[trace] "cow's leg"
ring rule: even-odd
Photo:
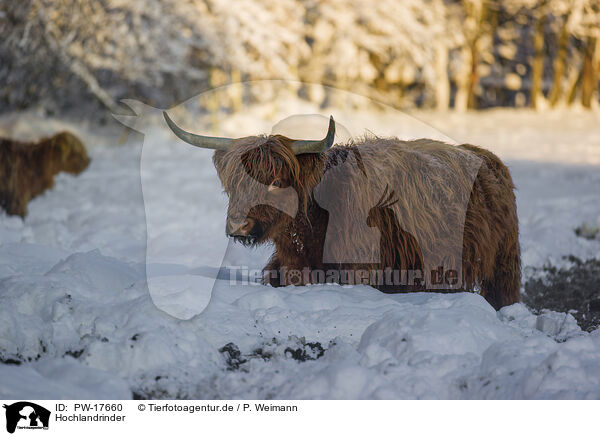
[[[9,215],[17,215],[24,219],[27,213],[27,206],[29,199],[22,195],[15,195],[17,196],[12,196],[7,200],[6,205],[6,210]]]
[[[496,257],[496,261],[492,276],[482,281],[482,294],[491,305],[497,310],[504,306],[510,305],[520,301],[521,268],[520,255],[520,249],[518,241],[518,232],[516,231],[502,242]]]
[[[280,271],[281,264],[278,258],[276,253],[274,253],[271,258],[269,262],[263,269],[263,284],[269,284],[274,287],[279,287],[285,285],[284,281],[281,277],[281,269]]]

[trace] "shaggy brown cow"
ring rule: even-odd
[[[26,143],[0,137],[0,207],[4,208],[9,215],[18,215],[23,218],[27,213],[27,204],[31,199],[54,186],[54,176],[62,170],[72,174],[78,174],[87,168],[90,161],[85,148],[81,141],[74,135],[68,132],[61,132],[49,138],[44,138],[34,143]]]
[[[332,147],[335,129],[333,118],[326,138],[320,141],[293,140],[281,135],[257,136],[236,139],[218,138],[195,135],[178,128],[165,112],[165,118],[172,131],[181,139],[193,145],[216,150],[213,159],[220,179],[229,197],[226,233],[241,242],[251,245],[269,241],[274,243],[275,252],[265,269],[266,281],[274,286],[320,282],[367,283],[385,292],[478,290],[495,309],[520,301],[520,253],[514,187],[508,169],[493,153],[472,145],[454,146],[428,139],[405,141],[394,138],[366,138],[351,144]],[[407,280],[389,282],[389,278],[398,271],[413,273]],[[348,271],[354,272],[353,280],[348,280]]]

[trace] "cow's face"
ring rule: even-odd
[[[267,240],[275,240],[278,232],[293,231],[290,227],[291,218],[295,217],[299,204],[306,210],[307,193],[315,186],[316,177],[307,175],[306,168],[314,168],[321,155],[333,145],[335,134],[335,121],[330,117],[327,135],[321,140],[293,140],[280,135],[256,136],[236,139],[198,135],[184,130],[172,121],[167,112],[163,112],[166,123],[176,136],[188,143],[197,147],[217,150],[213,158],[220,179],[229,197],[229,203],[226,230],[227,234],[248,245],[258,244]]]
[[[229,198],[229,203],[226,224],[226,234],[247,245],[259,244],[274,237],[288,226],[298,209],[298,189],[301,189],[300,176],[300,165],[290,146],[291,140],[282,136],[276,135],[268,137],[250,137],[237,140],[228,151],[216,151],[213,159],[220,179]]]

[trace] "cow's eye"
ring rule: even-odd
[[[282,185],[281,180],[279,179],[274,179],[269,186],[269,191],[271,191],[280,188]]]

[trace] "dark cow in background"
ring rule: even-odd
[[[90,159],[82,142],[74,135],[68,132],[61,132],[49,138],[44,138],[36,142],[20,142],[12,139],[0,138],[0,206],[10,215],[18,215],[24,218],[27,213],[28,201],[54,186],[54,176],[62,171],[74,174],[79,174],[89,166]]]
[[[265,270],[265,281],[275,286],[323,283],[323,277],[310,274],[299,276],[298,271],[337,271],[339,279],[348,269],[356,271],[423,271],[422,277],[452,265],[450,279],[457,279],[449,289],[432,288],[432,281],[415,281],[397,286],[368,283],[385,292],[478,290],[495,309],[520,301],[521,268],[516,205],[513,182],[506,166],[491,152],[472,145],[455,146],[428,139],[405,141],[395,138],[366,137],[350,144],[334,146],[335,124],[331,117],[327,136],[322,140],[294,140],[281,135],[257,136],[234,139],[196,135],[179,128],[164,112],[167,124],[179,138],[195,146],[216,150],[213,159],[219,177],[229,197],[229,205],[226,230],[228,235],[248,245],[272,242],[276,249]],[[381,236],[376,243],[367,240],[366,225],[379,231]],[[355,262],[347,256],[351,252],[366,253],[365,261]],[[468,165],[473,160],[477,160],[477,166]]]

